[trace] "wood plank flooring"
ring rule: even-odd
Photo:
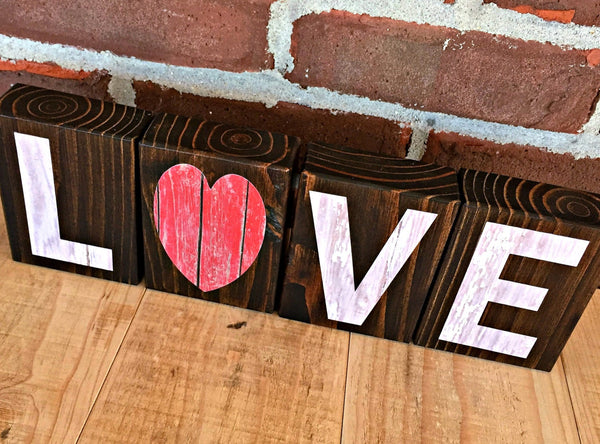
[[[0,376],[0,442],[51,442],[62,443],[75,442],[86,420],[145,291],[143,286],[130,286],[12,262],[6,244],[6,234],[3,230],[0,246]]]
[[[148,291],[123,346],[83,432],[81,442],[184,442],[191,438],[198,442],[307,442],[334,443],[340,441],[349,336],[342,332],[307,326],[272,316],[152,291]],[[128,416],[123,412],[136,412]]]
[[[205,443],[338,443],[466,442],[503,443],[600,443],[600,291],[596,293],[552,373],[545,373],[299,323],[264,314],[129,286],[16,263],[10,259],[5,228],[0,224],[0,443],[194,442]]]

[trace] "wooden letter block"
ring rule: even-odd
[[[339,328],[406,342],[410,341],[460,205],[456,175],[451,169],[414,161],[361,153],[324,145],[310,144],[305,169],[301,175],[289,256],[279,312],[281,316],[330,327]]]
[[[146,285],[151,288],[267,312],[273,311],[291,182],[296,160],[297,139],[265,131],[237,128],[217,123],[165,114],[154,119],[140,146],[140,157],[145,255]]]
[[[14,260],[128,283],[138,283],[141,275],[137,212],[136,167],[136,144],[150,120],[150,116],[142,111],[129,107],[24,85],[16,85],[0,99],[0,184],[9,240]]]
[[[599,282],[600,270],[600,196],[544,184],[469,170],[458,173],[464,203],[455,225],[455,229],[416,336],[416,344],[497,361],[550,371]]]

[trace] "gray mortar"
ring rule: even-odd
[[[113,76],[110,81],[108,87],[108,92],[114,100],[118,103],[129,106],[135,106],[135,99],[136,95],[132,83],[131,78],[122,78]]]
[[[90,71],[105,68],[114,79],[111,83],[110,91],[116,101],[132,104],[134,97],[131,80],[150,81],[182,92],[204,96],[262,103],[270,107],[280,101],[294,103],[317,109],[355,113],[379,117],[398,122],[406,122],[416,129],[432,128],[437,131],[453,132],[502,144],[513,143],[540,147],[555,153],[569,153],[577,158],[590,157],[595,158],[600,157],[600,138],[594,130],[600,119],[596,114],[583,134],[566,134],[520,127],[407,108],[399,104],[379,101],[316,87],[303,88],[288,81],[277,71],[233,73],[214,69],[181,67],[120,56],[106,51],[99,52],[62,45],[44,43],[0,35],[0,57],[5,60],[27,60],[37,62],[53,62],[66,69]],[[418,156],[417,137],[411,149],[411,156]]]
[[[410,144],[408,148],[406,158],[414,160],[421,160],[426,152],[428,138],[429,138],[430,127],[423,127],[414,125],[412,129],[412,132]]]
[[[457,0],[455,4],[446,4],[439,0],[279,0],[271,5],[271,15],[268,27],[268,49],[274,55],[275,69],[283,73],[292,71],[294,64],[290,51],[293,23],[302,16],[335,10],[405,21],[454,28],[461,31],[481,31],[517,39],[534,41],[579,49],[589,49],[600,48],[600,32],[594,27],[546,21],[532,14],[522,14],[511,10],[499,8],[494,3],[482,4],[480,0]]]

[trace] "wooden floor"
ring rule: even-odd
[[[15,263],[10,260],[5,229],[0,224],[0,442],[169,443],[173,442],[226,443],[314,442],[321,443],[400,443],[405,442],[600,443],[600,292],[596,293],[558,363],[549,374],[303,324],[267,315],[125,285]]]

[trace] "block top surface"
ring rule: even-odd
[[[275,165],[286,168],[293,168],[299,142],[298,138],[262,130],[236,127],[221,123],[163,113],[156,116],[152,122],[142,141],[142,145],[169,150],[193,153],[201,152],[216,156],[239,158],[247,162]]]
[[[596,227],[600,227],[600,195],[561,187],[557,186],[479,171],[463,169],[459,171],[459,180],[463,202],[468,205],[489,206],[526,213],[530,216],[552,218]]]
[[[114,103],[32,86],[16,84],[0,98],[0,116],[13,119],[20,119],[82,131],[128,139],[134,139],[140,136],[150,120],[150,114],[142,110]]]
[[[365,182],[376,186],[417,193],[430,197],[441,197],[451,200],[460,200],[456,171],[450,168],[427,163],[382,155],[360,152],[347,148],[335,147],[330,145],[310,143],[308,149],[305,166],[305,170],[311,173],[331,175],[353,181]]]

